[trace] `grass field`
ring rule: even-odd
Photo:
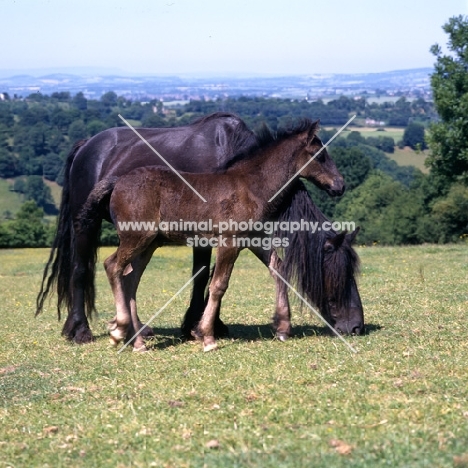
[[[10,180],[0,178],[0,219],[3,218],[5,212],[8,211],[13,214],[19,210],[23,200],[20,194],[11,191],[12,183]]]
[[[14,215],[20,209],[21,205],[24,201],[24,196],[18,193],[12,191],[9,189],[13,186],[14,180],[12,179],[4,179],[0,178],[0,220],[6,211],[8,211]],[[45,184],[50,187],[52,196],[57,207],[60,206],[61,192],[61,187],[57,183],[46,180],[44,180]]]
[[[375,127],[353,127],[351,126],[342,132],[342,134],[345,138],[352,131],[359,131],[364,138],[371,137],[375,137],[384,136],[391,137],[395,140],[395,144],[403,138],[404,128],[394,127],[377,128]]]
[[[400,149],[396,146],[394,153],[386,153],[388,157],[396,161],[399,165],[404,166],[413,166],[419,169],[424,173],[429,173],[429,168],[425,167],[424,162],[427,156],[427,151],[417,153],[409,147],[405,147],[404,149]]]
[[[388,248],[381,247],[359,248],[362,265],[360,288],[366,315],[367,335],[348,339],[359,352],[355,355],[338,339],[325,335],[320,321],[295,305],[293,313],[295,337],[284,343],[274,340],[268,326],[273,307],[273,284],[267,272],[251,254],[242,254],[236,266],[223,306],[223,317],[230,326],[232,338],[219,341],[219,351],[204,354],[199,344],[179,341],[178,327],[190,293],[185,290],[153,323],[156,335],[147,354],[132,353],[127,349],[120,354],[108,344],[105,322],[113,316],[112,298],[101,266],[97,278],[99,316],[92,324],[97,339],[92,345],[78,346],[67,343],[60,336],[61,323],[57,323],[53,303],[38,319],[33,317],[35,297],[48,250],[1,250],[0,257],[2,320],[0,324],[0,466],[23,467],[333,467],[468,467],[468,244],[453,245]],[[143,278],[139,296],[140,316],[146,321],[189,279],[191,252],[185,248],[166,248],[157,253]],[[104,249],[102,256],[108,255],[113,249]]]

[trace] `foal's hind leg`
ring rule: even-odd
[[[139,332],[139,337],[144,338],[154,335],[152,328],[141,323],[138,317],[137,311],[136,296],[137,289],[142,275],[154,252],[156,245],[151,245],[150,247],[135,258],[131,262],[124,271],[122,281],[125,298],[125,302],[130,310],[131,320],[131,332],[127,332],[127,339],[132,338],[135,333]],[[111,335],[111,341],[115,344],[119,341],[122,334],[118,327],[117,316],[107,324]],[[146,347],[140,339],[137,345],[135,341],[134,351],[146,351]],[[106,272],[112,262],[114,261],[110,260],[108,264],[106,260]]]
[[[239,254],[239,249],[235,248],[230,248],[218,247],[216,263],[213,276],[209,288],[209,298],[202,317],[197,328],[198,335],[203,338],[204,351],[209,351],[217,349],[214,333],[214,325],[217,311],[220,307],[222,298],[227,289],[234,264]]]
[[[287,286],[284,282],[274,271],[280,273],[282,260],[281,260],[274,249],[270,250],[266,250],[261,248],[249,248],[251,250],[269,270],[271,275],[275,281],[276,297],[276,301],[275,312],[273,318],[273,325],[277,338],[282,341],[286,341],[292,334],[290,305],[289,302],[287,290]]]
[[[136,301],[135,297],[137,288],[142,275],[154,252],[155,247],[144,252],[134,260],[131,263],[124,275],[123,279],[125,294],[130,305],[132,316],[135,316],[140,331],[140,335],[144,338],[154,337],[154,333],[152,328],[142,323],[137,314]],[[108,326],[109,330],[113,330],[116,326],[117,320],[117,316],[114,316],[114,318],[108,322]]]
[[[142,273],[151,256],[156,244],[150,248],[153,239],[149,238],[145,239],[132,239],[128,242],[121,238],[121,243],[116,252],[105,261],[105,269],[113,292],[117,313],[114,328],[110,331],[111,337],[111,341],[116,344],[125,339],[130,339],[139,331],[140,327],[136,314],[136,290]],[[142,336],[139,333],[135,338],[133,344],[135,350],[146,350]],[[124,281],[124,277],[132,274],[132,262],[136,262],[139,266],[136,274]],[[138,245],[137,249],[132,246]]]

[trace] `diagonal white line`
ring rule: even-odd
[[[341,334],[337,332],[331,324],[329,324],[327,320],[322,317],[318,310],[317,310],[307,302],[301,294],[299,294],[297,290],[278,272],[274,268],[270,267],[270,270],[284,282],[298,297],[312,312],[330,328],[337,337],[339,337],[352,352],[357,353],[357,350],[350,345],[347,340],[345,340]]]
[[[267,201],[270,202],[280,194],[284,189],[286,187],[299,175],[302,170],[306,167],[326,148],[356,117],[356,114],[350,118],[345,125],[342,126],[330,139],[314,156],[295,173],[276,193]]]
[[[202,201],[207,202],[207,201],[188,181],[168,162],[149,142],[139,133],[137,131],[130,123],[119,114],[118,113],[119,118],[143,141],[172,171],[199,197]]]
[[[124,350],[142,331],[146,327],[148,327],[151,322],[175,299],[202,271],[207,267],[205,265],[195,274],[175,293],[173,297],[166,302],[140,329],[140,330],[131,337],[121,348],[118,352],[118,354]]]

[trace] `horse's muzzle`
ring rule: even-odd
[[[364,333],[364,324],[360,321],[345,321],[336,323],[334,327],[336,331],[343,335],[360,335]]]
[[[341,196],[344,194],[345,190],[345,184],[343,180],[335,182],[331,185],[324,188],[328,194],[329,195],[333,197]]]

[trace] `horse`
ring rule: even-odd
[[[359,227],[350,233],[344,232],[338,233],[332,229],[324,229],[328,220],[315,204],[303,184],[299,181],[290,204],[278,215],[278,223],[306,220],[314,222],[320,229],[304,231],[293,230],[293,232],[275,231],[275,236],[288,238],[288,247],[284,248],[282,261],[275,259],[276,269],[290,283],[295,284],[300,295],[316,306],[324,318],[337,332],[347,335],[361,335],[364,331],[364,312],[356,280],[359,270],[359,257],[352,246],[359,231]],[[291,319],[289,303],[282,307],[277,307],[273,320],[277,338],[283,340],[291,335]],[[287,285],[283,280],[277,283],[277,302],[287,300]]]
[[[137,316],[136,293],[141,275],[156,249],[169,242],[179,244],[186,242],[189,235],[200,235],[218,238],[216,262],[209,288],[209,298],[201,319],[197,326],[196,335],[203,343],[204,352],[217,349],[214,331],[215,318],[228,285],[233,266],[240,252],[246,246],[237,242],[244,232],[239,223],[262,222],[272,219],[290,203],[294,192],[294,184],[289,183],[300,176],[316,181],[323,177],[323,161],[326,156],[321,140],[317,137],[318,123],[306,119],[298,126],[258,145],[240,158],[235,157],[227,169],[213,174],[175,173],[167,167],[155,166],[140,167],[121,177],[108,177],[97,184],[90,194],[79,216],[78,232],[85,232],[102,216],[101,211],[107,207],[118,233],[120,243],[116,252],[105,260],[104,265],[114,296],[117,314],[110,338],[116,343],[130,337],[135,351],[146,351],[146,346],[140,333],[141,324]],[[154,220],[156,228],[148,230],[127,229],[128,222],[139,222],[143,220]],[[180,220],[190,220],[191,232],[167,229],[162,223],[172,226]],[[209,229],[197,227],[208,220],[213,221]],[[221,222],[226,224],[229,219],[228,232],[221,232]],[[204,203],[199,197],[202,192],[210,202]]]
[[[42,311],[46,300],[52,289],[56,288],[58,297],[57,310],[59,320],[64,305],[68,313],[62,332],[66,338],[77,343],[87,343],[93,340],[88,320],[95,309],[95,291],[94,282],[97,245],[102,219],[111,220],[107,209],[101,211],[102,217],[85,231],[77,232],[77,221],[80,211],[97,183],[105,178],[123,175],[136,168],[151,165],[164,165],[163,161],[140,140],[131,129],[118,127],[106,130],[89,139],[76,143],[68,155],[64,170],[64,183],[56,233],[48,260],[45,266],[39,294],[36,303],[36,316]],[[200,119],[185,127],[150,129],[139,129],[140,133],[151,145],[159,150],[174,168],[190,172],[210,172],[225,168],[234,157],[248,157],[249,150],[257,146],[257,138],[237,116],[227,113],[216,113]],[[182,326],[183,333],[187,336],[195,325],[204,307],[204,291],[209,278],[208,267],[195,280],[191,302]],[[322,174],[313,182],[332,196],[342,195],[345,182],[327,153],[323,152],[321,160]],[[193,248],[194,271],[210,263],[211,249]],[[221,334],[227,332],[221,321],[217,325]]]

